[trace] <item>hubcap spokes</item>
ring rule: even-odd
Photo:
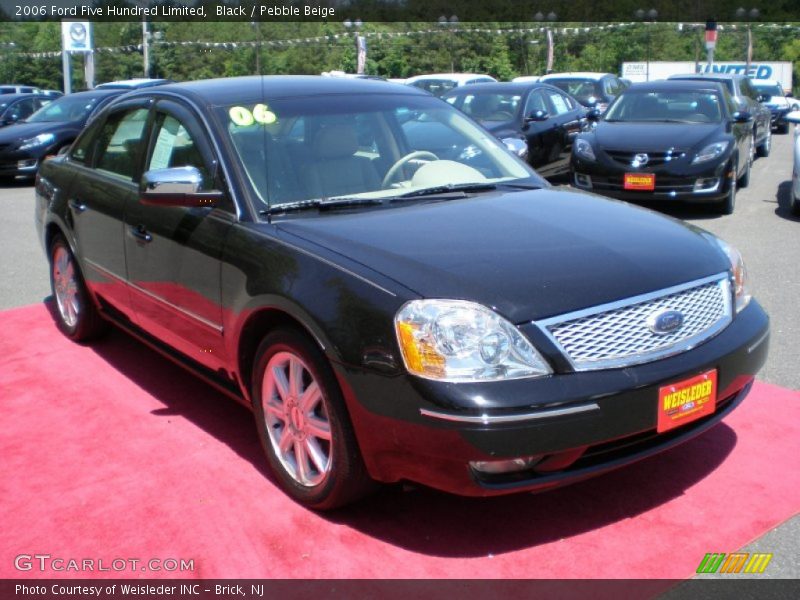
[[[67,250],[60,246],[56,249],[53,259],[53,284],[57,305],[61,318],[68,327],[76,327],[80,310],[78,295],[78,288],[74,263]]]
[[[267,431],[273,448],[280,462],[288,474],[301,485],[312,487],[320,484],[331,470],[331,428],[326,406],[317,382],[303,361],[295,354],[288,352],[279,352],[270,359],[265,370],[262,389],[262,402]]]

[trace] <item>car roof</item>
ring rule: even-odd
[[[459,95],[474,94],[477,92],[489,92],[504,93],[515,92],[522,93],[530,89],[550,89],[563,94],[564,92],[551,85],[541,82],[523,81],[521,82],[494,82],[478,83],[452,89],[442,95],[445,97]]]
[[[162,85],[168,83],[174,83],[174,80],[166,79],[134,78],[133,79],[113,81],[104,83],[97,85],[95,89],[134,89]]]
[[[4,94],[0,95],[0,103],[5,104],[19,99],[30,98],[41,98],[43,94],[37,93],[12,93],[8,94]]]
[[[720,81],[725,80],[742,79],[746,77],[740,74],[726,73],[720,73],[711,72],[707,73],[679,74],[669,76],[668,79],[673,80],[681,79],[718,80]]]
[[[103,89],[98,89],[81,91],[63,95],[53,99],[53,102],[57,102],[62,100],[69,99],[76,97],[88,98],[105,97],[115,95],[120,95],[126,91],[125,89],[109,88],[105,88]]]
[[[288,75],[249,76],[202,80],[171,84],[131,91],[129,97],[161,93],[174,93],[210,105],[228,105],[235,103],[257,102],[266,97],[281,98],[326,94],[387,93],[426,96],[431,96],[426,92],[413,87],[376,80],[357,78]]]
[[[564,72],[562,73],[553,73],[541,76],[541,80],[546,81],[552,79],[569,78],[580,79],[599,80],[607,76],[615,76],[611,73],[589,72]]]
[[[484,77],[494,79],[491,75],[476,73],[439,73],[437,74],[427,74],[410,77],[406,80],[406,83],[412,83],[416,81],[443,79],[447,79],[460,82],[479,77]]]
[[[718,92],[724,89],[721,83],[715,81],[698,79],[684,80],[679,80],[659,80],[648,82],[635,83],[622,93],[635,92],[650,92],[673,91],[699,91]]]

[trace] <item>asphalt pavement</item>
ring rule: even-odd
[[[698,206],[677,206],[664,203],[652,207],[708,230],[734,245],[742,252],[751,278],[754,293],[771,317],[772,332],[768,362],[758,376],[762,381],[800,391],[800,320],[797,307],[800,300],[800,218],[792,216],[789,209],[792,155],[792,132],[787,135],[774,135],[771,155],[754,163],[749,187],[739,191],[734,214],[726,216],[715,214],[711,209]],[[34,206],[33,185],[29,182],[19,182],[11,186],[0,186],[0,249],[0,310],[41,302],[50,294],[47,262],[36,236],[33,218]],[[742,550],[773,553],[772,561],[762,577],[800,578],[800,517],[796,516]]]

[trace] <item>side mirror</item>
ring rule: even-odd
[[[549,117],[549,112],[542,110],[534,110],[524,119],[526,123],[531,122],[539,122],[547,120]]]
[[[753,118],[752,114],[747,111],[738,111],[734,112],[732,116],[735,123],[745,123],[752,122]]]
[[[144,173],[140,187],[140,202],[145,205],[183,207],[213,207],[222,199],[223,195],[220,191],[202,192],[203,176],[196,167],[187,166],[181,167],[151,170]]]
[[[585,116],[587,120],[592,121],[597,121],[600,119],[602,112],[597,108],[591,108],[586,112]]]

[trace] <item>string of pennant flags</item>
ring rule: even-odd
[[[152,40],[149,45],[163,47],[189,47],[211,49],[229,49],[264,47],[282,48],[308,44],[328,43],[344,40],[353,40],[353,33],[341,33],[309,37],[275,40],[258,40],[229,42]],[[649,26],[654,23],[629,22],[576,27],[540,26],[528,28],[521,27],[507,28],[447,28],[446,33],[484,33],[500,35],[545,34],[549,29],[553,34],[566,36],[584,34],[596,31],[621,29],[644,24]],[[412,38],[416,36],[440,35],[446,31],[440,28],[423,30],[396,32],[358,32],[361,37],[381,40],[405,37]],[[93,52],[101,54],[142,52],[142,44],[130,44],[120,46],[95,48]],[[751,24],[751,29],[762,29],[791,31],[800,32],[800,26],[791,24],[771,23]],[[58,51],[17,53],[16,56],[27,58],[52,58],[61,56],[62,52]],[[678,31],[692,30],[705,27],[705,23],[677,23]],[[718,31],[728,29],[737,31],[737,24],[719,24]]]

